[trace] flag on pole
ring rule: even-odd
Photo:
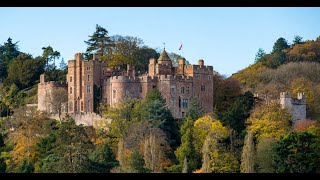
[[[181,45],[179,49],[180,51],[182,48],[182,42]]]

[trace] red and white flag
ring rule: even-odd
[[[180,51],[182,48],[182,42],[181,45],[179,49]]]

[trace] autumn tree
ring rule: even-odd
[[[249,118],[248,118],[246,122],[248,130],[252,131],[255,136],[258,140],[263,137],[278,139],[283,135],[288,132],[290,123],[291,121],[291,114],[287,109],[283,109],[281,108],[279,103],[275,102],[267,102],[255,107]]]
[[[255,171],[255,150],[254,137],[251,131],[249,131],[246,136],[245,139],[243,148],[242,153],[241,160],[241,164],[240,169],[242,173],[254,173]]]
[[[66,104],[68,100],[68,93],[67,89],[61,87],[53,89],[51,92],[50,91],[47,95],[45,100],[46,104],[48,104],[51,109],[50,108],[51,113],[58,114],[58,116],[61,123],[61,115],[63,111],[66,107]]]
[[[305,93],[306,97],[307,109],[308,114],[311,114],[316,111],[315,102],[315,94],[313,90],[312,83],[310,80],[304,77],[294,79],[291,83],[291,88],[292,96],[297,97],[297,94],[300,93]]]
[[[92,59],[92,55],[95,54],[99,54],[97,55],[101,58],[100,59],[104,57],[105,59],[110,54],[111,48],[113,45],[113,43],[108,34],[108,31],[104,28],[103,27],[96,24],[96,29],[94,33],[90,36],[88,41],[84,41],[88,47],[87,48],[85,55],[85,59]]]

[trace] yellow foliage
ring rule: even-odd
[[[265,103],[260,106],[256,107],[251,115],[247,120],[246,122],[248,125],[248,130],[252,131],[258,139],[265,137],[267,138],[271,138],[278,139],[288,131],[289,127],[289,123],[291,120],[291,116],[290,111],[289,113],[287,109],[282,109],[278,103],[276,102],[268,102],[270,103]]]
[[[315,94],[312,87],[312,82],[308,79],[303,77],[299,77],[301,78],[294,79],[291,84],[291,91],[293,96],[296,97],[298,93],[305,93],[306,97],[307,108],[313,111],[317,110],[316,109],[315,104]]]
[[[194,126],[193,132],[193,136],[195,140],[194,142],[195,148],[197,152],[201,152],[202,147],[205,140],[210,133],[211,138],[212,137],[213,137],[218,140],[227,138],[229,136],[229,132],[227,128],[225,127],[223,127],[222,123],[218,120],[214,120],[211,116],[207,115],[205,116],[204,116],[195,121]]]
[[[200,169],[198,169],[192,172],[195,173],[203,173],[201,172],[203,171],[201,167]]]

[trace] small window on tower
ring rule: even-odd
[[[116,90],[113,90],[113,98],[116,98]]]
[[[143,89],[141,85],[140,88],[140,93],[142,93]]]
[[[72,76],[70,76],[70,82],[72,82]]]
[[[72,87],[70,87],[70,94],[72,94]]]
[[[90,90],[90,85],[87,85],[87,93],[90,93],[91,89]]]
[[[208,77],[208,80],[211,80],[212,78],[212,76],[210,74]]]
[[[184,87],[181,87],[181,94],[184,94]]]
[[[87,81],[90,81],[90,75],[87,76]]]
[[[205,85],[201,85],[201,91],[205,91]]]
[[[84,105],[83,101],[81,101],[81,111],[83,111]]]

